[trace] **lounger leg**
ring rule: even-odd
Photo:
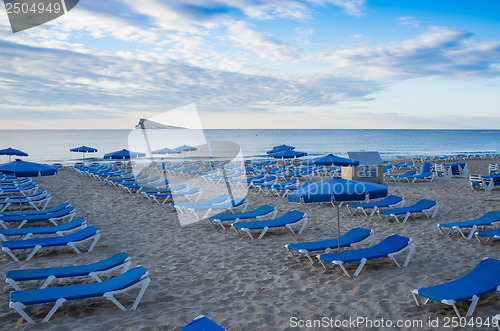
[[[455,304],[455,301],[453,300],[442,300],[441,302],[448,305],[452,306],[459,319],[461,318],[461,315],[458,309]]]
[[[57,309],[67,300],[63,298],[59,298],[54,305],[50,311],[47,315],[42,321],[43,322],[47,322],[53,315],[57,310]]]
[[[407,214],[406,212],[406,215],[403,221],[401,222],[404,223],[405,223],[410,216],[412,214],[408,212]]]
[[[363,258],[360,264],[356,270],[353,276],[356,277],[357,277],[363,268],[367,261],[367,259],[365,258]],[[347,275],[349,275],[343,266],[342,264],[341,266],[342,268]]]
[[[409,246],[409,251],[406,259],[404,265],[403,263],[403,267],[407,267],[410,261],[414,251],[415,247],[416,247],[414,243],[411,243]]]
[[[141,286],[141,289],[133,305],[130,309],[131,310],[135,310],[140,302],[150,282],[150,278],[146,276],[146,278],[131,286],[121,290],[108,292],[107,292],[102,295],[112,302],[123,311],[124,311],[128,310],[113,296],[116,294],[122,293],[127,291],[138,286]]]
[[[48,277],[40,288],[42,289],[47,287],[52,281],[52,279],[53,281],[56,277],[52,275]]]
[[[422,304],[418,299],[418,291],[416,290],[414,290],[411,292],[415,301],[417,305],[424,305],[428,303],[429,299],[430,298],[426,298],[426,299]]]
[[[88,252],[91,252],[94,248],[97,242],[100,238],[100,233],[97,233],[95,236],[93,241],[89,249],[88,248]]]
[[[302,233],[306,225],[307,225],[308,219],[309,218],[305,217],[302,222],[303,222],[303,224],[300,229],[298,233],[298,234]]]
[[[309,260],[313,265],[314,263],[311,257],[307,251],[304,251],[303,253]]]
[[[10,278],[6,278],[6,283],[10,284],[14,289],[18,291],[21,290],[21,289],[18,283],[12,279]]]
[[[459,228],[458,229],[458,230],[462,236],[465,240],[470,240],[473,236],[477,228],[477,225],[473,225],[471,229],[468,236],[465,235],[463,231]]]
[[[317,255],[317,257],[321,265],[325,268],[326,268],[326,265],[325,265],[320,257],[320,255]]]
[[[474,295],[472,298],[472,302],[469,308],[465,317],[468,317],[472,316],[473,313],[478,302],[478,298],[479,299],[477,295]]]
[[[26,314],[22,308],[23,306],[21,303],[17,302],[10,302],[9,307],[12,308],[22,316],[28,323],[32,324],[36,324],[36,323],[30,316]]]
[[[37,245],[36,245],[32,252],[30,254],[26,259],[26,261],[30,260],[40,249],[43,246]]]
[[[369,216],[370,217],[371,217],[377,212],[378,208],[378,207],[375,206]],[[368,216],[364,210],[363,208],[363,211],[366,217],[367,216]]]
[[[258,239],[261,239],[262,238],[269,228],[267,227],[265,227],[262,232],[259,236]],[[247,232],[249,233],[250,236],[250,232],[247,228]],[[293,231],[292,232],[293,234]],[[253,240],[253,237],[252,238]]]
[[[439,206],[440,205],[436,204],[435,209],[432,215],[432,218],[436,218],[435,217],[439,208]]]

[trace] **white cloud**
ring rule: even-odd
[[[407,26],[411,27],[416,28],[420,27],[420,22],[416,19],[414,17],[406,16],[405,17],[401,17],[395,18],[395,21],[400,25]]]

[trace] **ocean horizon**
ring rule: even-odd
[[[266,151],[276,145],[285,144],[295,146],[296,150],[307,152],[309,158],[330,153],[343,156],[349,151],[378,151],[384,159],[490,153],[500,153],[500,130],[402,129],[207,129],[202,131],[207,141],[226,141],[238,144],[245,159],[268,158]],[[98,148],[98,153],[86,154],[86,158],[92,160],[101,160],[104,154],[125,148],[129,149],[128,136],[134,130],[120,129],[99,130],[83,129],[81,130],[0,130],[0,148],[12,147],[27,152],[29,156],[21,159],[39,162],[71,164],[82,159],[82,154],[69,152],[71,148],[83,145]],[[176,148],[166,141],[161,146],[171,148]],[[0,156],[1,162],[8,162],[8,156]],[[188,152],[185,156],[173,156],[172,159],[190,157]]]

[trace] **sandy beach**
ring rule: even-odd
[[[382,319],[394,322],[399,320],[423,322],[420,329],[442,329],[446,320],[456,316],[452,307],[432,301],[425,306],[416,306],[410,291],[416,288],[437,284],[457,278],[468,272],[484,257],[498,258],[499,241],[481,244],[474,239],[466,242],[458,233],[447,238],[438,232],[435,224],[476,218],[491,210],[500,210],[500,191],[472,191],[468,179],[436,177],[432,183],[387,182],[390,194],[404,196],[407,206],[423,198],[439,201],[440,208],[435,219],[411,218],[404,224],[349,214],[345,206],[341,210],[341,229],[343,233],[356,226],[374,229],[378,241],[393,233],[412,238],[417,246],[408,268],[399,269],[390,259],[373,260],[368,262],[358,278],[347,278],[340,268],[324,268],[319,264],[312,265],[306,258],[291,257],[284,248],[284,244],[334,238],[337,232],[334,209],[329,205],[289,204],[286,198],[264,195],[251,188],[248,192],[249,210],[266,203],[278,207],[278,217],[293,208],[307,213],[309,223],[302,234],[294,235],[284,230],[271,230],[260,240],[250,240],[249,236],[212,226],[205,220],[181,227],[177,215],[171,206],[160,205],[65,168],[57,176],[33,178],[53,195],[49,208],[69,200],[78,214],[100,230],[101,238],[92,252],[77,255],[70,249],[43,249],[29,262],[15,262],[2,251],[0,273],[3,277],[8,270],[93,263],[125,250],[131,258],[132,266],[141,265],[150,273],[151,282],[137,310],[122,312],[113,303],[102,298],[67,301],[47,323],[31,326],[8,306],[11,287],[4,283],[0,288],[0,330],[178,330],[201,313],[229,330],[312,330],[333,328],[298,327],[299,323],[326,318],[341,321],[364,318],[376,323]],[[484,320],[500,312],[497,292],[480,298],[473,316]],[[467,160],[470,173],[485,175],[492,160]],[[50,311],[50,305],[31,306],[26,310],[38,321]],[[52,286],[91,281],[86,279],[59,280]],[[123,295],[125,304],[132,305],[136,292]],[[468,307],[468,303],[457,305],[463,313]],[[429,320],[436,321],[440,324],[431,326]],[[360,329],[372,329],[368,323]],[[348,270],[354,270],[356,263]]]

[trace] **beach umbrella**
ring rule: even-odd
[[[291,150],[282,150],[284,151],[280,151],[273,153],[271,153],[270,156],[274,158],[285,159],[290,159],[297,158],[305,156],[307,156],[307,154],[306,152],[302,152]]]
[[[19,197],[20,213],[22,216],[21,190],[20,178],[25,177],[50,176],[57,173],[57,167],[44,164],[30,162],[24,161],[18,159],[8,163],[0,164],[0,172],[13,174],[16,177],[18,177]]]
[[[78,147],[70,149],[70,152],[77,152],[82,153],[82,159],[86,158],[85,157],[85,153],[94,153],[98,151],[97,149],[90,147],[84,146],[80,146],[82,147]]]
[[[270,150],[265,153],[269,154],[281,151],[288,150],[294,150],[295,148],[295,147],[282,144],[284,145],[275,146]]]
[[[106,159],[128,159],[142,157],[146,156],[146,154],[144,153],[130,151],[126,149],[121,150],[105,154],[103,158]]]
[[[288,202],[299,203],[331,203],[337,210],[337,221],[338,237],[340,238],[340,203],[350,201],[364,201],[368,195],[369,199],[374,199],[386,197],[388,193],[388,187],[385,185],[349,180],[340,178],[334,178],[327,180],[313,183],[294,192],[288,194]],[[338,247],[340,250],[340,239]]]
[[[307,164],[313,164],[317,166],[355,166],[359,165],[359,161],[353,159],[345,158],[333,155],[334,154],[328,154],[328,155],[312,159],[307,161]]]
[[[196,151],[197,149],[198,148],[191,146],[187,145],[183,145],[176,148],[174,149],[184,152],[184,161],[186,158],[186,152],[189,151]]]
[[[11,160],[11,156],[28,156],[28,154],[22,151],[15,149],[8,147],[10,148],[0,150],[0,155],[8,155],[9,157],[9,163]]]
[[[151,153],[153,154],[181,154],[182,152],[181,150],[175,149],[164,148],[162,149],[156,150]]]

